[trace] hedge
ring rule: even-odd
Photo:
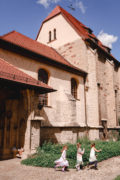
[[[59,158],[60,158],[61,154],[61,150],[63,146],[64,145],[57,144],[53,144],[50,142],[48,143],[44,143],[42,147],[38,147],[37,149],[37,153],[27,159],[24,160],[20,163],[27,165],[45,167],[54,167],[54,161]],[[97,158],[99,162],[115,156],[119,156],[120,154],[120,141],[115,142],[111,141],[107,142],[101,141],[94,141],[97,149],[102,149],[102,151],[98,153],[95,154],[97,154]],[[77,149],[76,148],[76,144],[68,144],[67,157],[68,162],[69,160],[70,168],[75,168],[76,160],[76,153]],[[83,140],[85,141],[80,140],[82,144],[82,149],[83,147],[85,148],[85,152],[83,156],[84,165],[86,165],[87,164],[89,160],[90,148],[91,142],[88,140]]]

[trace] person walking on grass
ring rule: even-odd
[[[103,150],[99,149],[101,150],[97,150],[95,147],[95,143],[94,143],[92,144],[91,145],[90,155],[89,160],[88,168],[89,166],[89,165],[93,165],[94,163],[95,167],[96,171],[98,168],[97,169],[97,164],[98,162],[96,157],[95,152],[100,152]]]
[[[84,153],[85,149],[82,150],[81,147],[81,143],[77,143],[77,159],[76,170],[80,171],[78,170],[80,170],[80,166],[83,165],[83,161],[82,157]]]
[[[66,171],[69,166],[69,163],[66,158],[66,152],[68,148],[66,145],[64,146],[63,147],[63,148],[61,152],[62,152],[61,157],[53,163],[57,164],[55,165],[55,169],[58,167],[62,167],[62,170],[64,173],[65,169]]]

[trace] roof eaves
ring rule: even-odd
[[[12,34],[13,33],[17,31],[14,30],[9,32],[5,34],[4,33],[1,37],[0,35],[0,38],[5,37],[8,35]]]
[[[84,40],[94,44],[95,46],[101,50],[103,51],[101,52],[103,52],[111,59],[109,60],[113,60],[117,63],[120,64],[120,62],[114,57],[109,53],[102,48],[96,43],[91,39],[89,38],[87,38]]]
[[[51,91],[56,91],[53,88],[44,83],[40,81],[35,79],[29,75],[23,72],[13,65],[2,59],[0,59],[1,66],[0,73],[0,79],[4,79],[19,83],[26,85],[33,86],[35,87],[47,89]],[[4,69],[8,69],[7,71]]]

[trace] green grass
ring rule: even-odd
[[[120,180],[120,175],[116,177],[115,180]]]
[[[37,148],[37,153],[27,159],[23,160],[22,163],[22,164],[34,166],[47,167],[54,167],[54,161],[59,158],[60,158],[61,154],[61,150],[63,146],[64,145],[57,144],[53,144],[49,142],[50,143],[44,143],[42,147]],[[115,142],[111,141],[109,142],[99,141],[95,141],[96,147],[98,149],[102,149],[102,152],[98,153],[95,153],[98,155],[97,158],[99,162],[115,156],[119,156],[120,154],[120,141]],[[76,160],[76,144],[66,144],[68,145],[67,156],[67,160],[69,161],[70,167],[71,168],[75,168]],[[86,165],[88,163],[89,159],[90,147],[91,143],[89,140],[85,139],[79,141],[82,143],[82,147],[86,148],[85,149],[85,152],[83,156],[84,165]]]

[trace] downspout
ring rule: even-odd
[[[86,100],[86,93],[85,84],[87,76],[84,78],[84,100],[85,104],[84,102],[85,106],[85,120],[86,128],[86,132],[88,132],[88,126],[87,117],[87,113]]]

